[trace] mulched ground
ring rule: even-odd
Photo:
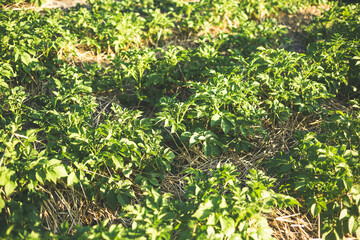
[[[44,227],[55,232],[57,228],[56,226],[65,220],[70,221],[69,217],[73,218],[72,225],[85,223],[90,224],[95,217],[115,219],[115,213],[108,212],[105,206],[102,208],[98,204],[88,203],[85,197],[80,192],[76,192],[64,185],[61,193],[56,187],[46,193],[50,196],[48,201],[43,205],[41,210]],[[303,209],[297,208],[292,208],[284,210],[275,209],[273,213],[266,215],[268,221],[274,232],[273,237],[280,239],[285,239],[289,240],[298,239],[319,239],[318,226],[317,219],[309,219],[307,213]],[[289,31],[289,37],[293,40],[292,51],[301,52],[305,52],[306,48],[301,41],[302,37],[302,26],[308,25],[314,16],[320,16],[323,11],[329,9],[329,6],[324,5],[319,7],[313,6],[303,9],[292,15],[282,13],[277,17],[278,23],[287,27]],[[244,168],[244,173],[248,172],[248,167],[254,167],[245,164],[245,159],[252,159],[255,163],[261,158],[267,158],[273,155],[270,153],[280,149],[266,149],[269,151],[262,151],[257,154],[253,153],[248,156],[234,156],[226,155],[218,157],[224,159],[214,159],[214,167],[220,161],[227,161],[238,162],[238,166]],[[24,8],[39,10],[46,8],[59,8],[66,9],[74,7],[78,4],[87,4],[85,0],[49,0],[40,7],[38,7],[28,4],[5,6],[5,8],[19,9]],[[183,182],[180,176],[166,176],[164,187],[166,186],[168,191],[181,198],[183,186]],[[196,167],[201,168],[204,162],[202,153],[198,153],[191,156],[184,154],[184,164],[189,157],[191,157],[191,163],[198,162]],[[102,56],[94,56],[87,52],[79,54],[82,61],[86,62],[87,58],[93,61],[101,61],[98,58]],[[293,142],[291,140],[291,136],[296,127],[289,127],[291,134],[285,134],[285,143],[281,148],[290,146]],[[55,205],[62,210],[67,209],[70,214],[63,219],[58,219],[61,215],[56,211],[52,210]],[[274,139],[274,142],[282,142],[278,139]],[[76,201],[72,200],[76,194]],[[62,200],[60,205],[58,199]],[[280,136],[279,133],[273,136]],[[207,164],[210,159],[206,159]],[[207,169],[212,166],[206,166]],[[88,217],[90,220],[84,219]],[[263,150],[260,146],[259,149]]]

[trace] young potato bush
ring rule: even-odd
[[[214,71],[210,72],[214,75],[205,82],[188,81],[187,85],[193,93],[185,105],[191,105],[183,119],[198,119],[197,123],[185,124],[187,131],[182,133],[182,139],[189,142],[189,147],[202,142],[205,155],[217,155],[223,150],[234,147],[238,152],[249,149],[246,143],[256,136],[267,137],[261,122],[268,118],[274,125],[278,122],[287,121],[293,113],[310,114],[320,109],[320,104],[325,100],[331,97],[324,84],[309,79],[320,70],[313,65],[309,65],[307,58],[303,54],[292,53],[282,50],[267,50],[263,49],[252,55],[249,61],[238,57],[239,66],[233,67],[232,74],[224,74]]]
[[[323,69],[315,78],[327,85],[330,92],[343,96],[352,95],[358,96],[357,92],[360,86],[358,81],[358,77],[360,73],[360,66],[358,61],[360,57],[359,48],[360,26],[359,28],[360,20],[359,16],[360,10],[360,5],[354,5],[336,6],[324,13],[323,18],[317,18],[305,29],[309,34],[309,41],[317,40],[308,46],[308,51],[313,57],[314,61]]]
[[[27,86],[27,84],[38,84],[46,78],[49,73],[52,73],[53,63],[52,59],[62,44],[62,38],[60,37],[55,40],[55,36],[62,34],[62,29],[58,26],[56,21],[51,21],[46,17],[39,13],[31,11],[15,11],[10,9],[1,11],[0,16],[0,50],[2,57],[0,61],[17,74],[11,77],[7,82],[10,87],[19,86]]]
[[[50,86],[52,94],[38,103],[46,102],[45,107],[39,110],[23,105],[30,98],[21,87],[4,88],[5,101],[1,103],[1,151],[2,149],[0,184],[3,188],[0,205],[9,233],[15,234],[25,234],[27,230],[21,229],[27,225],[27,208],[32,209],[30,213],[38,216],[37,204],[45,197],[41,190],[51,183],[55,184],[60,181],[66,181],[68,186],[85,190],[89,199],[94,198],[98,193],[112,210],[129,203],[134,194],[131,188],[135,183],[140,185],[145,184],[157,186],[163,172],[171,170],[170,165],[174,157],[171,150],[162,146],[162,138],[158,130],[154,130],[150,119],[141,118],[141,112],[123,109],[115,104],[108,114],[100,113],[95,116],[97,105],[95,98],[88,94],[91,90],[83,75],[75,69],[65,65],[52,80]],[[32,217],[36,223],[36,231],[41,230],[39,218]],[[25,212],[23,217],[18,211],[19,206],[23,206]],[[102,123],[98,124],[96,119],[101,117]]]
[[[110,239],[128,239],[132,238],[143,239],[185,239],[269,239],[272,231],[269,227],[266,218],[260,214],[270,212],[272,208],[299,205],[296,200],[288,196],[276,193],[271,188],[275,180],[267,177],[260,171],[252,170],[248,176],[247,187],[242,187],[242,182],[238,180],[235,165],[227,164],[212,170],[208,173],[190,168],[187,172],[190,176],[186,178],[187,184],[184,201],[175,200],[168,194],[162,194],[153,188],[149,188],[141,204],[127,206],[121,217],[132,218],[132,228],[125,228],[121,225],[112,225],[108,231],[105,227],[107,222],[92,228],[80,228],[74,239],[80,239],[104,236]]]
[[[311,133],[299,134],[299,144],[287,154],[281,154],[269,162],[272,172],[278,172],[280,178],[286,179],[282,186],[284,190],[291,192],[294,197],[302,198],[311,213],[315,217],[321,217],[321,231],[325,239],[340,239],[347,234],[355,234],[360,237],[360,187],[359,183],[360,173],[360,164],[358,150],[359,149],[358,140],[359,120],[340,113],[333,116],[333,122],[327,125],[334,125],[329,129],[335,129],[328,133],[320,134]],[[354,146],[350,141],[354,137]],[[346,130],[342,131],[345,126]]]

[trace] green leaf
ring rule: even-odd
[[[62,165],[61,165],[54,167],[53,170],[55,174],[56,174],[58,178],[68,176],[67,172],[64,166]]]
[[[286,206],[297,206],[295,205],[300,206],[302,205],[294,198],[289,196],[285,196],[284,202],[288,205]]]
[[[116,171],[118,169],[120,169],[124,167],[124,162],[122,157],[120,156],[112,156],[111,158],[113,163],[114,163]]]
[[[360,239],[360,228],[358,228],[355,233],[357,238]]]
[[[132,149],[137,147],[136,143],[132,141],[128,140],[130,139],[124,138],[120,140],[120,143],[123,143],[130,147]]]
[[[20,57],[22,62],[27,66],[30,64],[32,58],[31,57],[28,53],[24,52],[22,52]]]
[[[267,239],[268,237],[269,235],[270,237],[273,232],[271,228],[267,227],[260,227],[257,231],[258,236],[263,237],[260,239]]]
[[[1,78],[0,79],[0,87],[9,88],[8,84]]]
[[[360,185],[356,184],[358,185],[353,185],[351,189],[350,190],[350,194],[354,195],[353,196],[357,195],[356,196],[360,195]]]
[[[340,237],[336,230],[334,229],[328,232],[324,233],[323,238],[325,240],[339,240],[343,239],[341,238]]]
[[[246,138],[247,136],[247,132],[246,128],[240,125],[239,128],[242,135]]]
[[[207,225],[216,225],[216,217],[214,212],[212,212],[209,216],[208,218]]]
[[[353,57],[354,60],[360,60],[360,57],[358,56]],[[360,61],[356,61],[356,62],[355,66],[360,65]]]
[[[106,201],[110,208],[114,210],[115,210],[116,207],[118,203],[118,199],[116,194],[112,191],[108,191],[106,195]]]
[[[13,70],[10,64],[2,62],[0,62],[0,75],[1,75],[8,78],[15,77],[16,75]],[[1,77],[0,79],[0,84],[2,84]],[[6,82],[5,84],[7,85]]]
[[[5,201],[1,198],[0,199],[0,214],[2,211],[2,209],[4,209],[6,205]]]
[[[201,203],[196,211],[192,216],[193,217],[197,218],[199,220],[203,220],[209,216],[213,211],[212,212],[213,206],[213,205],[212,201],[209,201],[209,200],[204,203]]]
[[[197,143],[198,141],[198,135],[195,135],[191,136],[191,137],[189,141],[189,147],[191,147]]]
[[[35,174],[36,180],[38,180],[41,184],[45,184],[44,183],[46,179],[46,175],[45,173],[41,171],[37,171]]]
[[[8,179],[8,175],[7,177],[5,170],[6,172],[5,168],[0,168],[0,170],[3,172],[0,172],[0,186],[5,186],[5,185],[7,182],[9,178]]]
[[[117,199],[120,204],[120,205],[124,206],[130,203],[129,197],[128,197],[124,194],[118,193],[117,195]]]
[[[69,186],[73,185],[73,184],[78,182],[79,181],[77,177],[75,172],[71,172],[68,176],[67,181],[67,185]]]
[[[232,124],[228,119],[224,118],[221,121],[221,127],[225,134],[228,134],[230,132],[233,125]]]
[[[47,166],[50,166],[48,167],[61,164],[61,161],[57,159],[52,159],[47,162]]]
[[[221,228],[222,232],[227,236],[230,236],[235,233],[235,222],[232,218],[228,217],[220,216],[220,220]]]
[[[348,210],[349,209],[345,208],[341,210],[339,220],[342,220],[347,217],[348,213]]]
[[[209,239],[211,239],[212,236],[216,234],[214,227],[210,226],[208,226],[207,229],[207,234]],[[208,223],[207,225],[209,225]]]
[[[227,202],[226,204],[226,200],[224,196],[222,196],[221,202],[219,206],[220,208],[225,209],[228,207]]]
[[[310,209],[312,215],[315,217],[319,214],[320,214],[321,210],[320,204],[319,206],[317,203],[313,203]]]
[[[348,223],[348,227],[350,235],[351,234],[353,233],[358,229],[359,225],[359,224],[357,220],[354,216],[350,216]]]
[[[17,185],[17,183],[12,181],[8,181],[5,185],[5,189],[4,187],[5,193],[8,196],[12,195],[10,194],[13,193]]]
[[[187,141],[191,138],[192,134],[193,133],[187,132],[183,132],[181,135],[180,139],[182,139],[180,140],[186,142]]]
[[[216,147],[213,143],[209,142],[204,142],[203,147],[203,151],[206,157],[207,156],[216,156],[221,153],[221,148],[217,146]]]
[[[130,177],[133,172],[131,168],[127,169],[125,169],[123,170],[123,174],[126,178],[130,178]]]
[[[211,127],[217,126],[220,122],[221,118],[220,114],[216,114],[212,116],[210,123],[211,123]]]
[[[39,7],[47,2],[45,1],[47,0],[35,0],[37,8],[38,7]]]
[[[56,183],[57,179],[58,179],[58,175],[52,170],[54,169],[49,169],[48,171],[47,169],[46,177],[48,181],[53,181],[51,182]]]

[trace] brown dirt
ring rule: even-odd
[[[297,13],[293,14],[280,13],[277,18],[278,24],[285,25],[289,32],[288,37],[293,40],[291,48],[292,51],[301,52],[305,52],[306,47],[302,41],[303,37],[303,26],[307,26],[311,22],[314,17],[320,17],[323,11],[326,11],[330,9],[330,5],[321,5],[317,6],[311,6],[301,9]]]
[[[86,5],[86,0],[49,0],[43,5],[41,6],[44,8],[65,8],[63,9],[74,7],[78,4],[84,5],[85,3]]]

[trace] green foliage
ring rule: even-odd
[[[290,43],[290,39],[286,35],[288,31],[285,26],[279,25],[275,19],[266,19],[260,23],[253,21],[247,21],[242,23],[238,26],[233,28],[230,34],[221,34],[224,42],[221,46],[221,50],[227,50],[236,54],[244,56],[248,56],[252,53],[257,51],[258,47],[274,48],[274,49],[279,47],[284,48],[288,47]]]
[[[37,85],[52,70],[48,63],[54,56],[54,48],[58,48],[61,42],[61,38],[53,42],[49,40],[59,33],[60,29],[55,22],[50,21],[39,13],[30,11],[29,12],[21,11],[6,10],[1,12],[0,17],[0,40],[1,38],[0,50],[2,58],[1,61],[2,62],[1,66],[7,70],[2,76],[11,77],[8,81],[8,85],[11,87],[19,85],[32,83]],[[16,75],[13,74],[14,71]]]
[[[87,6],[78,5],[65,11],[58,9],[35,11],[31,9],[14,10],[5,6],[0,12],[0,226],[0,237],[8,239],[87,239],[91,238],[118,239],[270,239],[272,232],[264,215],[274,209],[303,204],[313,217],[321,219],[321,232],[325,239],[340,239],[344,236],[360,234],[359,149],[360,145],[358,101],[360,55],[359,50],[359,5],[331,4],[332,8],[305,27],[304,37],[308,46],[305,54],[288,51],[292,45],[288,28],[279,24],[275,19],[279,13],[293,13],[301,7],[328,3],[320,0],[286,1],[282,0],[260,1],[214,0],[210,1],[156,0],[89,0]],[[233,165],[226,164],[213,170],[184,169],[183,153],[193,154],[192,148],[202,150],[204,163],[226,152],[246,154],[260,144],[264,150],[269,136],[294,118],[305,126],[311,118],[323,123],[318,133],[297,133],[297,145],[268,162],[269,173],[251,170],[246,180],[239,180],[240,170]],[[95,219],[101,224],[74,227],[74,223],[63,222],[56,235],[44,230],[40,212],[51,188],[63,188],[81,192],[88,202],[100,204],[119,218],[114,220]],[[184,195],[176,198],[164,190],[164,178],[174,174],[184,176]],[[329,102],[336,96],[353,110],[347,113],[327,111]],[[24,3],[20,1],[0,1],[3,5]],[[265,176],[279,175],[279,181]],[[104,55],[108,58],[94,63]],[[30,1],[39,5],[44,1]],[[87,54],[95,59],[86,59]],[[283,192],[277,193],[274,186]]]
[[[132,218],[131,228],[125,228],[121,225],[112,225],[108,231],[104,228],[108,222],[104,222],[100,225],[92,228],[79,228],[74,239],[82,239],[92,237],[106,236],[110,239],[129,239],[133,238],[140,239],[171,239],[175,236],[180,239],[269,239],[272,231],[269,227],[266,219],[260,213],[269,213],[273,207],[283,207],[300,205],[295,199],[275,192],[271,189],[275,180],[267,177],[260,171],[252,170],[248,176],[247,187],[242,187],[242,182],[237,178],[238,174],[234,165],[229,164],[219,167],[215,170],[210,170],[210,175],[198,170],[190,169],[186,173],[190,175],[186,178],[187,186],[184,201],[175,200],[168,194],[163,194],[152,188],[147,189],[141,204],[127,206],[121,217]]]
[[[270,50],[260,49],[247,60],[239,56],[237,60],[239,65],[230,67],[231,73],[222,73],[214,70],[210,71],[206,82],[198,81],[190,81],[186,84],[192,93],[191,97],[182,104],[188,106],[181,119],[185,123],[187,118],[192,121],[185,125],[187,131],[182,133],[182,141],[189,141],[189,147],[201,142],[205,155],[218,155],[222,150],[233,149],[239,152],[248,150],[251,140],[258,136],[265,137],[267,134],[263,127],[262,121],[267,118],[274,124],[288,120],[294,113],[308,114],[318,111],[322,102],[331,97],[324,85],[310,79],[321,70],[315,65],[310,65],[307,58],[303,54],[292,53],[282,50]],[[161,115],[171,115],[168,106]],[[171,120],[167,118],[163,120],[169,125]]]
[[[236,168],[232,164],[219,167],[215,170],[210,171],[209,175],[201,171],[192,169],[186,171],[191,175],[187,178],[188,185],[185,197],[187,201],[180,203],[178,209],[182,209],[181,216],[188,221],[179,224],[180,233],[179,239],[234,239],[238,238],[243,239],[268,239],[272,231],[269,227],[266,220],[260,213],[270,212],[272,208],[277,206],[282,207],[298,205],[298,202],[294,199],[270,190],[275,180],[267,177],[260,171],[251,170],[248,176],[247,187],[241,187],[243,183],[237,179],[238,175]]]
[[[360,66],[357,62],[359,55],[359,34],[360,30],[359,26],[360,20],[358,17],[360,10],[359,5],[349,5],[345,6],[336,6],[325,12],[323,17],[315,19],[313,23],[305,29],[309,34],[309,41],[317,40],[309,46],[308,51],[313,57],[314,60],[323,70],[316,76],[321,82],[326,83],[330,92],[340,95],[357,95],[359,87],[358,77],[360,72]]]
[[[328,134],[320,134],[310,133],[298,135],[299,145],[288,154],[283,154],[278,156],[269,163],[273,172],[277,172],[281,178],[287,179],[283,186],[287,191],[292,191],[294,196],[304,198],[305,203],[313,216],[321,216],[321,228],[324,235],[325,239],[338,239],[347,234],[353,234],[358,231],[360,215],[359,209],[360,197],[358,190],[360,186],[359,184],[360,168],[358,150],[358,126],[359,120],[353,120],[352,117],[339,114],[332,116],[339,121],[332,121],[340,128],[335,128]],[[353,146],[350,140],[353,135],[355,137]],[[341,131],[345,123],[347,130]]]
[[[94,96],[88,95],[92,90],[84,74],[78,69],[64,65],[54,78],[50,80],[49,87],[53,92],[46,98],[40,98],[36,102],[44,105],[39,110],[29,107],[24,107],[24,102],[30,98],[21,87],[3,88],[4,99],[1,103],[1,141],[0,148],[3,153],[1,157],[1,164],[0,185],[3,189],[0,205],[3,217],[5,217],[4,208],[10,208],[11,201],[21,205],[24,199],[32,198],[29,206],[33,207],[36,202],[43,197],[39,187],[45,187],[51,183],[65,181],[67,185],[86,190],[88,199],[93,199],[98,193],[111,209],[115,209],[127,205],[134,196],[132,187],[135,183],[141,185],[148,184],[157,186],[159,180],[163,178],[163,173],[171,170],[171,163],[174,157],[170,149],[163,147],[160,131],[153,129],[152,120],[141,116],[141,112],[124,109],[114,104],[107,114],[101,112],[95,116],[97,106]],[[5,226],[10,227],[13,223],[20,228],[14,228],[13,234],[23,234],[20,226],[25,226],[24,222],[18,222],[7,216]]]

